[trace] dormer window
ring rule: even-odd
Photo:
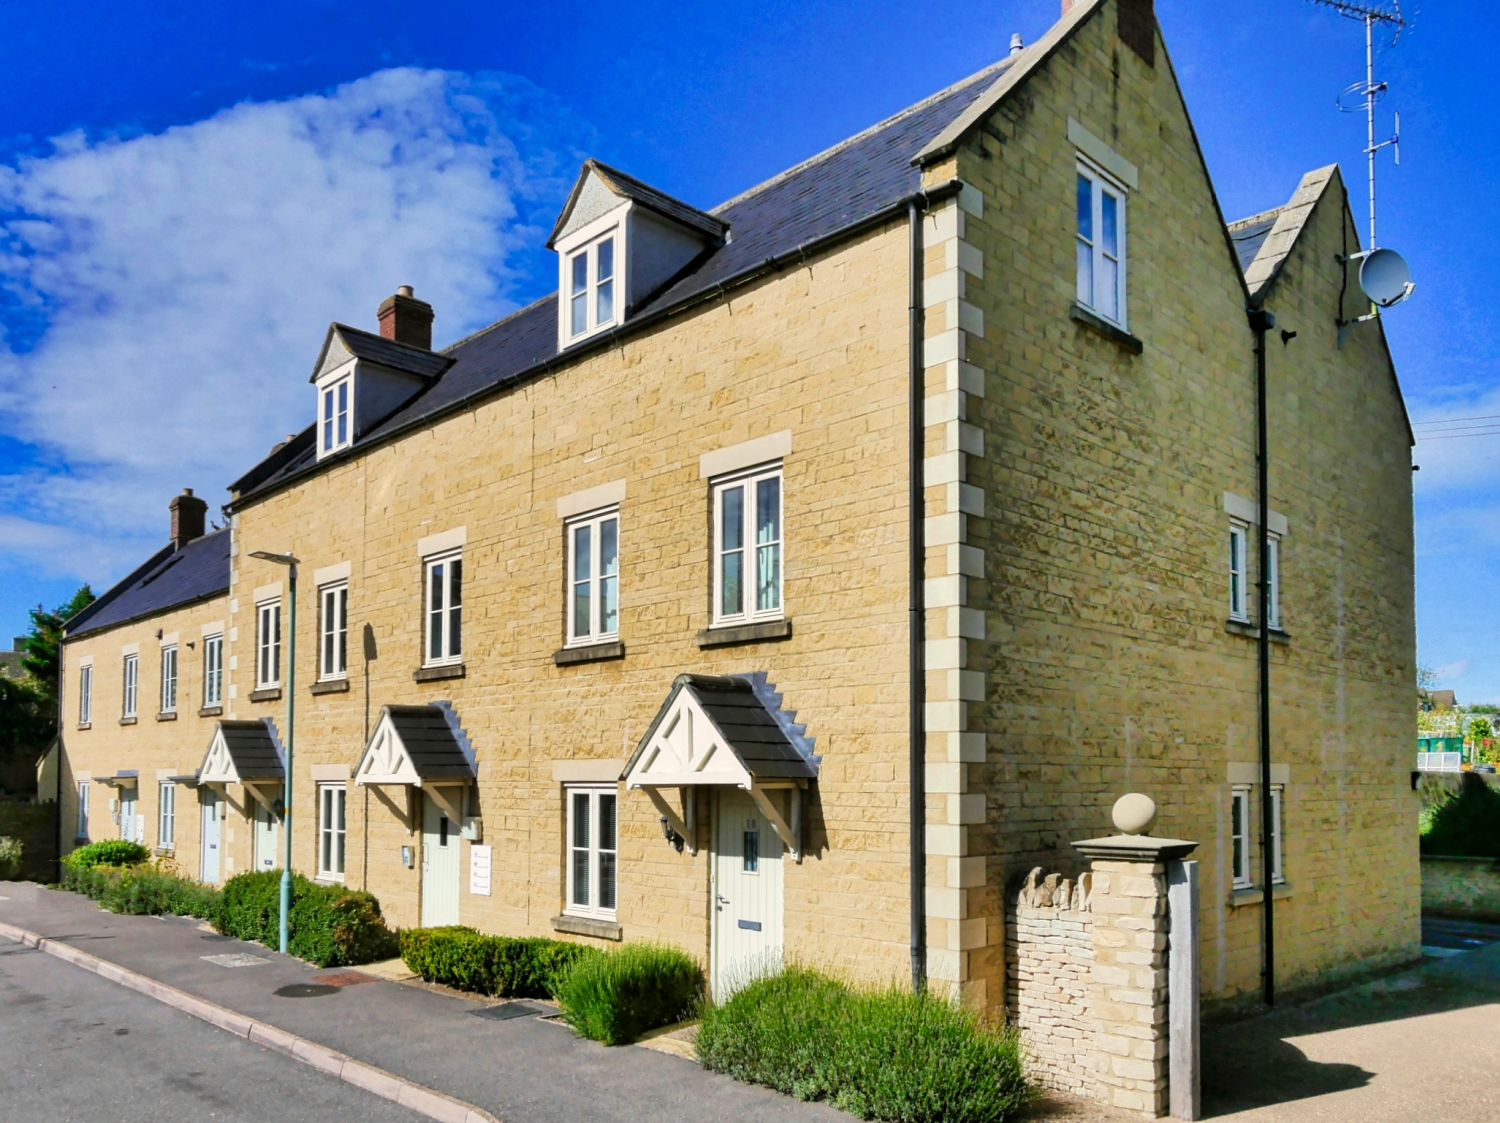
[[[346,376],[322,389],[321,453],[326,454],[348,446],[351,438],[350,411],[351,378]]]
[[[569,338],[578,338],[615,323],[615,263],[616,234],[612,231],[608,235],[598,239],[569,257]]]

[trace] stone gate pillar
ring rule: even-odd
[[[1194,851],[1197,842],[1150,837],[1147,833],[1157,817],[1154,803],[1145,795],[1133,794],[1117,800],[1112,817],[1120,835],[1072,843],[1091,860],[1092,884],[1089,900],[1093,918],[1093,960],[1088,999],[1095,1026],[1093,1073],[1102,1100],[1152,1119],[1166,1114],[1168,1102],[1168,864]]]

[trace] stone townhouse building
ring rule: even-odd
[[[287,718],[293,704],[293,866],[377,894],[391,921],[595,941],[665,939],[699,954],[720,986],[782,955],[884,980],[916,970],[992,1015],[1006,1012],[1006,908],[1029,871],[1084,868],[1070,842],[1103,833],[1115,797],[1136,790],[1156,799],[1164,833],[1200,843],[1204,997],[1224,1001],[1258,990],[1263,962],[1261,807],[1270,805],[1277,976],[1288,987],[1417,953],[1419,878],[1409,772],[1414,635],[1410,430],[1379,320],[1360,324],[1347,256],[1360,246],[1337,169],[1310,172],[1283,207],[1225,223],[1149,0],[1078,0],[1040,41],[708,212],[600,163],[586,163],[552,233],[559,290],[450,346],[432,350],[432,309],[405,288],[379,308],[379,332],[334,323],[313,363],[304,430],[230,485],[230,528],[165,550],[69,627],[61,795],[81,838],[118,833],[99,796],[131,790],[149,843],[167,782],[177,783],[177,860],[208,879],[277,862]],[[1270,800],[1260,788],[1257,347],[1264,348],[1267,449]],[[122,659],[147,681],[172,639],[178,677],[177,720],[136,698],[134,725],[120,725]],[[222,661],[222,696],[201,693],[208,651]]]

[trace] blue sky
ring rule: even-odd
[[[553,271],[539,246],[583,155],[596,155],[700,206],[710,206],[1004,55],[1012,31],[1033,42],[1057,16],[1057,0],[874,3],[624,4],[602,19],[599,5],[271,0],[254,5],[11,0],[0,45],[0,500],[0,636],[23,631],[27,607],[62,602],[83,579],[105,588],[165,538],[167,498],[186,485],[218,504],[230,479],[306,418],[306,376],[329,319],[372,325],[377,301],[404,282],[437,307],[436,337],[446,342],[551,289]],[[1494,310],[1500,227],[1478,206],[1498,177],[1488,53],[1500,29],[1494,6],[1433,4],[1378,66],[1393,88],[1380,117],[1403,116],[1403,166],[1381,157],[1381,240],[1409,257],[1418,294],[1386,320],[1413,419],[1500,415],[1500,314]],[[1227,216],[1238,217],[1284,202],[1306,169],[1340,161],[1357,200],[1363,183],[1363,120],[1336,112],[1333,98],[1363,71],[1361,28],[1300,0],[1234,5],[1158,0],[1157,10]],[[1500,594],[1500,438],[1422,442],[1416,451],[1419,653],[1465,701],[1500,700],[1500,661],[1493,658]]]

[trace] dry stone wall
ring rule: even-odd
[[[1093,1066],[1094,1032],[1089,1006],[1089,987],[1093,961],[1093,919],[1089,903],[1092,875],[1084,873],[1076,883],[1056,873],[1044,876],[1041,867],[1032,870],[1015,899],[1007,927],[1008,1005],[1012,1022],[1020,1029],[1034,1078],[1047,1087],[1074,1095],[1091,1096],[1094,1088]]]

